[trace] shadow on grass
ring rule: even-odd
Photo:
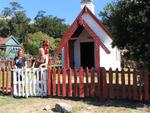
[[[110,107],[121,107],[135,109],[146,108],[150,109],[150,101],[144,102],[135,101],[129,100],[116,99],[108,100],[102,101],[104,100],[100,100],[97,98],[70,98],[64,97],[66,98],[62,97],[48,97],[51,98],[62,99],[76,101],[80,101],[86,104],[91,105],[97,106]],[[45,99],[47,99],[46,97]]]

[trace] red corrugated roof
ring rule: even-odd
[[[4,45],[6,40],[10,37],[6,37],[1,39],[0,40],[0,45]]]

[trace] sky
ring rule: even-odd
[[[67,24],[71,24],[75,19],[77,17],[81,10],[80,5],[81,0],[0,0],[0,13],[4,7],[9,7],[9,3],[15,1],[19,3],[23,7],[26,12],[27,16],[31,18],[33,20],[35,16],[36,16],[38,11],[41,10],[46,11],[46,15],[50,15],[57,16],[59,18],[65,19],[65,21]],[[108,4],[106,3],[110,3],[112,0],[94,0],[95,10],[95,14],[98,18],[98,13]]]

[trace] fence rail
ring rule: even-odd
[[[47,96],[70,97],[78,97],[82,98],[89,97],[97,97],[104,100],[109,99],[127,99],[132,100],[145,101],[150,100],[150,73],[148,70],[144,70],[138,71],[135,69],[122,69],[121,71],[117,70],[119,69],[113,70],[110,68],[109,70],[105,70],[105,68],[93,69],[95,68],[87,69],[89,68],[83,69],[84,68],[76,69],[61,69],[51,68],[45,69],[41,68],[33,69],[35,68],[19,69],[13,69],[13,70],[6,68],[1,68],[0,71],[0,93],[12,94],[12,95],[21,97],[36,96]]]
[[[73,97],[82,97],[80,98],[89,97],[98,97],[103,100],[108,99],[125,99],[134,100],[145,101],[150,99],[149,80],[149,72],[146,70],[139,72],[138,71],[134,69],[130,70],[130,69],[118,71],[118,69],[115,70],[115,71],[110,68],[107,72],[104,68],[100,68],[97,70],[93,69],[95,68],[90,69],[86,68],[86,69],[81,68],[79,69],[61,69],[49,68],[48,71],[48,96],[52,96]]]

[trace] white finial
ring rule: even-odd
[[[86,6],[90,9],[93,14],[94,14],[94,7],[93,0],[81,0],[81,9],[82,9]]]

